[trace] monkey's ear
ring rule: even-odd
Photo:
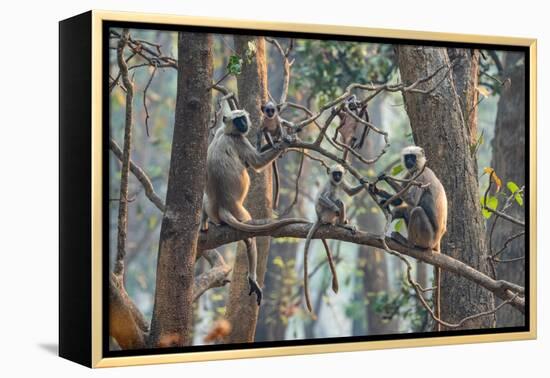
[[[229,121],[229,117],[228,117],[224,115],[222,119],[224,123],[230,122]]]
[[[278,104],[276,107],[278,112],[280,112],[282,107],[282,104]]]
[[[261,110],[263,114],[265,111],[265,105],[261,105]]]

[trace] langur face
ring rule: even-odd
[[[333,171],[332,174],[332,178],[334,182],[339,183],[341,181],[343,176],[343,172],[339,171]]]
[[[276,112],[276,108],[273,103],[269,102],[262,108],[264,114],[267,118],[271,119],[275,116]]]
[[[243,134],[247,133],[249,127],[247,117],[243,115],[232,120],[234,126],[236,130]]]
[[[409,154],[405,154],[404,157],[404,161],[405,167],[409,170],[413,169],[416,165],[417,161],[417,157],[416,154],[411,153]]]

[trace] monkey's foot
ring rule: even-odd
[[[345,229],[350,231],[351,233],[355,235],[357,232],[357,227],[355,225],[345,224],[338,225]]]
[[[391,238],[393,239],[400,244],[401,244],[407,247],[413,247],[413,246],[409,244],[408,240],[403,235],[395,231],[391,233]]]
[[[257,298],[257,302],[258,306],[260,306],[262,298],[262,291],[261,289],[255,280],[252,280],[249,276],[248,280],[249,286],[250,287],[249,296],[255,293]]]

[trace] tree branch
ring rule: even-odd
[[[130,170],[143,186],[147,197],[163,214],[165,210],[165,206],[162,200],[155,191],[151,181],[144,171],[136,164],[131,160],[129,162]],[[110,141],[110,148],[117,158],[122,161],[123,154],[122,151],[116,142],[111,138]]]
[[[332,239],[370,246],[381,249],[385,249],[385,243],[390,248],[400,253],[461,276],[479,285],[492,292],[504,301],[510,300],[510,304],[524,314],[525,308],[525,298],[517,296],[513,298],[517,294],[524,295],[524,288],[502,280],[495,280],[467,265],[442,253],[406,247],[390,238],[383,239],[380,235],[373,234],[368,232],[360,231],[353,233],[346,229],[336,226],[321,226],[315,235],[315,239]],[[312,224],[294,224],[282,227],[272,232],[260,232],[250,233],[236,230],[226,226],[220,226],[210,225],[208,232],[200,234],[199,241],[199,249],[211,249],[222,245],[252,237],[263,236],[270,236],[276,238],[292,237],[305,239]],[[263,224],[270,220],[256,220],[253,224]]]

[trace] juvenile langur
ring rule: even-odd
[[[395,199],[390,204],[393,208],[391,212],[394,219],[403,218],[406,224],[408,236],[406,240],[399,234],[394,234],[397,239],[409,246],[441,252],[441,240],[446,231],[447,217],[447,199],[444,187],[433,171],[429,167],[425,167],[426,161],[424,150],[416,146],[410,146],[403,149],[401,154],[402,162],[407,170],[405,179],[409,180],[414,178],[421,186],[412,185],[400,198]],[[440,314],[440,269],[436,269],[435,315],[439,318]],[[381,175],[379,179],[386,181],[396,192],[400,192],[404,187],[386,175]],[[389,193],[374,187],[374,192],[383,199],[380,204],[382,205],[393,196]],[[438,329],[441,329],[438,322]],[[420,175],[416,176],[422,171]]]
[[[261,225],[255,225],[244,223],[251,220],[251,216],[243,204],[249,190],[250,180],[247,168],[249,167],[259,172],[266,167],[281,154],[288,144],[288,140],[284,139],[272,149],[259,154],[246,137],[250,123],[248,113],[244,110],[230,110],[226,106],[219,120],[218,130],[208,148],[207,157],[207,181],[205,193],[203,200],[203,213],[201,223],[201,231],[208,231],[208,221],[218,224],[226,224],[238,230],[248,232],[269,232],[282,226],[294,223],[308,223],[304,220],[296,219],[285,219]],[[256,293],[258,306],[262,298],[262,291],[257,282],[256,270],[257,264],[257,252],[255,238],[244,239],[247,248],[248,266],[248,280],[250,287],[250,294]]]
[[[344,204],[341,200],[342,191],[351,196],[353,196],[361,191],[364,187],[365,182],[362,178],[359,185],[355,187],[350,187],[343,178],[345,171],[341,165],[335,164],[328,169],[329,179],[319,193],[317,198],[315,207],[317,219],[309,231],[306,238],[304,253],[304,291],[307,309],[312,313],[312,309],[308,287],[308,251],[311,240],[321,225],[335,225],[343,227],[355,234],[356,228],[348,224],[348,220],[346,216],[346,209]],[[330,250],[328,248],[328,244],[323,240],[333,277],[332,287],[334,292],[337,292],[338,286],[336,272],[332,263],[332,258]]]
[[[256,136],[256,147],[258,152],[262,152],[262,139],[265,138],[269,147],[274,148],[276,143],[280,142],[287,133],[283,127],[291,129],[292,125],[291,123],[281,118],[279,114],[280,110],[280,106],[275,104],[269,100],[266,104],[261,106],[262,116],[262,122]],[[279,204],[279,190],[280,182],[277,162],[275,159],[272,163],[274,188],[273,191],[273,209],[277,209]]]
[[[338,112],[338,114],[340,121],[338,128],[342,143],[343,143],[355,150],[362,148],[368,131],[368,126],[362,123],[350,115],[343,111]],[[369,116],[366,104],[362,105],[355,95],[350,95],[345,101],[345,107],[351,112],[359,118],[365,120],[366,122],[370,122]]]

